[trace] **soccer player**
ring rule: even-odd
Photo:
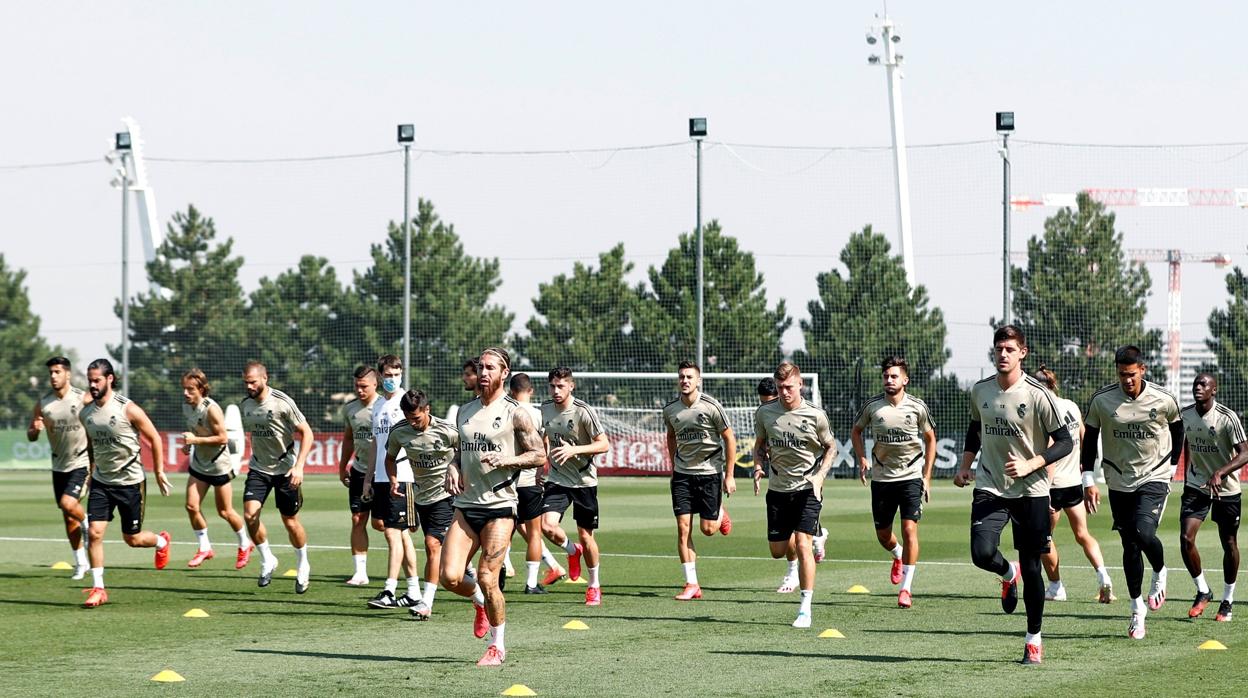
[[[577,579],[580,575],[580,562],[583,554],[588,573],[585,603],[589,606],[601,606],[600,559],[598,544],[594,532],[599,526],[598,484],[595,457],[610,450],[609,441],[595,410],[586,403],[573,397],[576,382],[569,367],[558,367],[547,373],[551,399],[541,405],[540,417],[551,465],[549,478],[545,484],[542,531],[549,540],[567,551],[569,572]],[[565,534],[560,524],[569,506],[573,508],[573,516],[577,529],[577,543]],[[537,562],[530,562],[528,571],[530,584],[536,581]]]
[[[674,466],[671,482],[673,509],[677,524],[677,547],[685,577],[685,588],[674,597],[678,600],[700,599],[702,595],[696,572],[696,553],[693,540],[692,515],[698,513],[702,535],[711,536],[717,531],[728,536],[733,525],[725,507],[721,506],[721,494],[731,496],[736,488],[733,470],[736,459],[736,442],[726,414],[718,401],[700,391],[701,373],[697,364],[686,360],[679,365],[678,376],[679,396],[663,407],[663,418],[667,431],[666,441],[668,453]]]
[[[263,507],[272,491],[284,526],[296,554],[295,593],[302,594],[309,590],[310,576],[306,532],[298,517],[303,501],[301,487],[307,457],[312,448],[313,433],[295,402],[286,394],[269,386],[267,368],[260,361],[251,361],[244,367],[243,378],[246,395],[241,404],[243,428],[251,435],[251,456],[244,494],[244,518],[251,536],[262,556],[262,564],[257,586],[268,587],[279,562],[269,547],[266,528],[260,518]],[[296,434],[299,442],[297,454],[295,450]]]
[[[1141,349],[1128,345],[1116,350],[1115,361],[1118,383],[1102,387],[1090,399],[1085,420],[1085,439],[1082,445],[1082,463],[1085,505],[1094,513],[1100,503],[1100,493],[1091,475],[1100,444],[1114,527],[1119,533],[1123,547],[1123,565],[1131,601],[1132,610],[1128,633],[1130,639],[1143,639],[1146,633],[1145,620],[1148,610],[1159,609],[1166,599],[1167,570],[1164,559],[1164,546],[1156,533],[1169,495],[1169,483],[1182,451],[1184,434],[1179,405],[1174,396],[1145,379],[1146,370]],[[1152,582],[1146,605],[1142,595],[1144,567],[1142,556],[1146,556],[1153,570]]]
[[[919,555],[918,523],[921,518],[923,503],[930,500],[931,476],[936,454],[936,437],[927,405],[920,399],[909,394],[906,389],[909,383],[908,364],[904,358],[892,355],[881,363],[883,393],[870,398],[859,411],[851,432],[852,441],[859,460],[861,481],[865,486],[869,472],[873,519],[878,542],[893,555],[890,582],[901,585],[897,603],[900,608],[912,608],[912,583]],[[900,543],[893,531],[893,521],[899,510],[903,539]],[[868,429],[874,441],[869,462],[865,448],[864,434]]]
[[[409,502],[407,495],[414,478],[411,467],[404,455],[397,459],[395,476],[401,487],[393,488],[386,467],[388,437],[391,429],[404,419],[401,408],[403,368],[401,360],[395,354],[378,357],[377,370],[382,377],[380,394],[373,407],[371,418],[375,455],[365,474],[364,499],[371,499],[371,513],[374,528],[382,529],[388,548],[387,577],[383,588],[367,605],[373,609],[413,607],[422,596],[417,575],[417,556],[409,529],[416,528],[414,502]],[[396,597],[399,571],[406,571],[407,589],[403,596]]]
[[[1022,364],[1028,353],[1025,335],[1017,326],[1005,325],[994,332],[992,351],[997,375],[977,382],[970,391],[970,416],[963,458],[953,483],[960,488],[976,481],[971,512],[971,554],[974,565],[998,575],[1002,583],[1001,606],[1008,615],[1017,608],[1018,586],[1021,579],[1027,620],[1023,664],[1041,664],[1043,654],[1041,632],[1045,599],[1041,555],[1048,549],[1051,533],[1049,514],[1050,467],[1071,452],[1072,442],[1051,393],[1042,384],[1024,373]],[[1020,559],[1015,563],[1008,562],[999,550],[1001,533],[1007,522],[1012,523],[1012,537]],[[976,473],[970,469],[978,451],[981,459]]]
[[[472,393],[474,397],[480,397],[481,393],[478,375],[480,371],[480,357],[473,357],[465,361],[462,366],[461,375],[461,379],[465,391]]]
[[[510,370],[510,356],[504,349],[491,347],[481,353],[478,376],[481,396],[459,409],[457,416],[459,447],[456,458],[447,469],[446,489],[454,495],[454,516],[443,545],[440,566],[442,586],[461,596],[472,598],[476,613],[474,633],[479,639],[489,633],[489,644],[477,666],[500,666],[506,659],[504,637],[506,614],[505,600],[499,588],[501,559],[514,531],[518,501],[515,484],[521,469],[541,467],[546,461],[542,440],[528,412],[506,394],[505,386]],[[465,566],[478,547],[481,551],[475,580],[465,574]]]
[[[795,550],[799,563],[800,602],[798,615],[791,625],[796,628],[809,628],[812,620],[811,607],[815,582],[815,563],[812,546],[813,539],[820,531],[819,518],[824,480],[833,463],[837,448],[827,417],[823,410],[802,398],[803,381],[798,366],[786,361],[778,366],[774,374],[780,399],[765,403],[756,410],[753,478],[755,495],[759,494],[764,458],[770,463],[771,471],[766,498],[767,510],[767,536],[772,557],[778,559]]]
[[[207,523],[201,511],[201,504],[209,488],[213,488],[217,514],[226,521],[237,536],[238,544],[235,569],[242,569],[247,565],[254,547],[248,535],[243,519],[232,507],[232,481],[235,476],[230,455],[223,411],[217,402],[210,397],[211,387],[204,372],[197,368],[192,368],[183,375],[181,382],[184,401],[183,414],[188,429],[183,434],[183,452],[192,456],[188,469],[186,496],[186,509],[199,546],[197,553],[188,561],[188,567],[195,568],[215,556],[207,531]]]
[[[352,524],[350,537],[353,565],[353,574],[345,583],[354,586],[363,586],[369,583],[367,572],[368,527],[371,508],[363,497],[365,478],[368,467],[375,459],[375,443],[372,430],[372,411],[377,399],[377,388],[381,378],[374,367],[361,365],[354,372],[354,389],[356,398],[345,405],[341,414],[344,426],[342,447],[339,459],[339,478],[343,485],[348,488],[348,501]]]
[[[32,418],[26,433],[29,442],[37,441],[40,432],[46,429],[52,461],[53,496],[62,513],[67,537],[73,551],[75,566],[72,579],[77,580],[83,579],[90,567],[87,555],[86,513],[80,501],[87,495],[86,483],[89,472],[88,440],[78,416],[87,399],[86,392],[70,384],[71,366],[68,358],[57,356],[47,360],[50,390],[34,405]]]
[[[106,359],[97,359],[88,365],[87,376],[91,400],[78,414],[88,440],[91,476],[88,498],[89,533],[89,554],[93,583],[83,607],[96,608],[109,600],[104,581],[104,536],[115,509],[121,515],[123,538],[128,546],[138,548],[155,548],[154,566],[163,570],[168,563],[171,539],[167,532],[154,533],[142,530],[145,508],[146,478],[140,456],[141,448],[140,438],[147,441],[152,455],[154,475],[161,495],[168,496],[172,488],[164,472],[163,446],[159,434],[146,414],[138,405],[114,391],[115,374],[112,364]]]
[[[545,594],[545,589],[537,582],[537,575],[542,561],[546,559],[553,574],[559,566],[547,549],[542,539],[543,493],[542,468],[522,470],[517,485],[519,531],[526,542],[526,594]],[[542,433],[542,414],[540,409],[530,401],[534,391],[530,377],[523,373],[511,374],[508,389],[510,397],[530,412],[530,418]],[[515,576],[509,558],[511,548],[510,544],[504,557],[506,576]]]
[[[1201,557],[1196,547],[1196,536],[1211,509],[1223,550],[1224,595],[1215,617],[1216,621],[1231,621],[1234,591],[1240,559],[1237,538],[1241,509],[1241,485],[1234,473],[1248,461],[1248,440],[1236,412],[1217,402],[1218,382],[1212,374],[1202,372],[1195,378],[1192,391],[1195,403],[1182,409],[1187,455],[1181,511],[1181,551],[1184,562],[1198,590],[1188,616],[1194,618],[1199,617],[1213,597],[1203,572]]]
[[[1051,527],[1055,530],[1063,512],[1065,512],[1075,538],[1095,570],[1098,582],[1098,601],[1106,605],[1115,600],[1111,579],[1105,566],[1099,543],[1087,529],[1087,510],[1084,504],[1079,462],[1084,431],[1081,411],[1074,402],[1058,395],[1058,381],[1055,373],[1043,365],[1032,375],[1053,393],[1062,420],[1066,425],[1072,441],[1072,452],[1054,465],[1050,493]],[[1046,590],[1046,600],[1063,601],[1068,597],[1060,575],[1060,562],[1055,543],[1051,539],[1049,552],[1042,556],[1042,563],[1050,584]]]
[[[454,514],[451,495],[445,488],[447,468],[453,459],[460,438],[454,424],[432,416],[428,399],[423,391],[411,389],[401,397],[400,407],[405,419],[391,428],[387,442],[386,468],[392,491],[398,493],[406,485],[406,499],[414,504],[414,519],[423,529],[426,554],[423,593],[417,602],[409,608],[409,613],[418,621],[429,620],[440,576],[441,548]],[[399,483],[397,476],[397,462],[400,452],[405,454],[414,476],[413,483]]]

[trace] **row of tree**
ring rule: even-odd
[[[329,260],[312,255],[246,294],[238,278],[245,260],[234,253],[232,238],[220,238],[212,220],[193,207],[175,215],[147,274],[163,291],[137,294],[131,305],[131,391],[163,427],[176,428],[181,421],[177,377],[197,365],[218,382],[217,393],[225,401],[241,398],[240,369],[246,359],[264,360],[275,385],[296,397],[316,429],[333,429],[338,406],[348,397],[353,366],[384,353],[402,354],[403,229],[391,222],[383,241],[370,247],[371,265],[342,280]],[[514,315],[491,300],[501,283],[499,261],[467,255],[453,225],[440,220],[431,202],[421,200],[412,223],[412,385],[426,387],[439,410],[465,397],[458,376],[463,360],[489,344],[513,347],[519,363],[541,369],[564,364],[581,371],[671,371],[694,352],[696,327],[695,237],[684,233],[661,265],[648,269],[645,282],[630,284],[633,268],[621,243],[600,254],[596,265],[581,264],[539,286],[534,315],[519,335],[510,335]],[[808,303],[809,319],[800,322],[805,346],[793,357],[804,370],[819,372],[823,399],[838,432],[846,432],[862,400],[878,391],[878,362],[884,355],[903,354],[911,365],[912,391],[928,400],[941,433],[958,433],[965,421],[965,385],[943,369],[949,357],[946,321],[923,286],[911,287],[887,240],[868,226],[850,236],[839,257],[843,267],[817,275],[817,297]],[[1146,269],[1127,260],[1112,212],[1082,194],[1075,209],[1063,209],[1046,221],[1043,235],[1029,240],[1027,266],[1013,270],[1014,312],[1032,344],[1031,369],[1043,362],[1059,373],[1064,393],[1082,404],[1098,386],[1114,380],[1112,353],[1119,343],[1137,343],[1154,356],[1160,352],[1160,333],[1142,326],[1152,283]],[[767,372],[782,358],[781,337],[792,323],[783,301],[770,304],[753,256],[713,220],[705,229],[705,351],[709,372]],[[38,318],[31,313],[22,271],[8,269],[0,255],[0,424],[20,422],[42,388],[42,360],[56,349],[40,338]],[[1229,304],[1210,316],[1211,341],[1229,394],[1248,398],[1243,359],[1248,352],[1248,280],[1238,268],[1228,276]]]

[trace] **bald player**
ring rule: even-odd
[[[893,556],[889,581],[901,585],[898,596],[898,607],[907,609],[912,607],[912,583],[919,555],[918,523],[922,516],[923,503],[930,500],[931,479],[936,453],[936,437],[928,407],[922,400],[909,394],[906,389],[909,383],[908,364],[904,358],[894,355],[881,363],[883,392],[867,401],[859,412],[850,435],[860,464],[860,481],[865,485],[870,472],[872,512],[878,543]],[[893,533],[893,522],[900,511],[902,541]],[[869,431],[874,442],[869,461],[864,436]]]
[[[83,579],[90,567],[87,555],[86,536],[86,513],[81,503],[82,498],[87,496],[87,482],[89,461],[87,436],[79,419],[79,413],[88,399],[85,391],[70,385],[71,365],[68,358],[57,356],[47,360],[50,390],[34,405],[32,418],[26,433],[28,441],[37,441],[41,432],[46,430],[52,463],[52,478],[54,499],[61,510],[67,537],[76,560],[72,580]]]
[[[97,359],[88,365],[87,376],[91,401],[80,412],[79,417],[88,438],[91,473],[88,500],[91,569],[93,584],[83,605],[88,608],[98,607],[109,600],[104,581],[104,536],[115,511],[121,516],[123,537],[128,546],[138,548],[155,548],[155,567],[162,570],[167,564],[170,552],[170,535],[166,532],[154,533],[142,530],[145,507],[146,480],[141,457],[141,438],[147,441],[152,455],[154,476],[162,496],[168,496],[172,488],[164,472],[163,446],[159,434],[146,414],[138,405],[114,391],[115,372],[108,359]]]
[[[696,512],[700,519],[700,530],[704,536],[711,536],[717,531],[728,536],[732,527],[731,519],[721,501],[723,496],[730,496],[736,488],[733,470],[736,459],[736,442],[725,411],[718,401],[700,391],[701,369],[692,361],[683,361],[678,368],[678,397],[663,407],[663,418],[667,433],[666,439],[668,454],[674,466],[671,484],[673,510],[677,524],[677,547],[685,577],[685,588],[674,597],[678,600],[700,599],[702,595],[696,571],[696,553],[693,540],[692,517]]]
[[[368,466],[375,457],[375,444],[371,421],[373,407],[377,400],[377,389],[380,378],[376,369],[370,366],[362,365],[356,368],[353,374],[353,388],[356,398],[344,405],[341,416],[343,424],[343,442],[338,464],[340,481],[348,490],[348,504],[352,522],[350,538],[354,574],[344,583],[354,586],[367,585],[369,581],[367,572],[368,534],[370,507],[363,497],[365,477]]]
[[[298,517],[303,501],[301,487],[304,475],[304,467],[313,442],[313,433],[295,402],[286,394],[269,386],[267,369],[262,362],[252,361],[244,368],[243,379],[246,395],[241,405],[243,427],[251,436],[251,456],[244,494],[244,517],[251,535],[262,555],[262,566],[258,581],[260,587],[268,587],[279,562],[269,547],[266,529],[260,517],[269,495],[273,494],[284,526],[296,554],[295,590],[297,594],[307,593],[310,579],[306,532]],[[298,439],[298,449],[296,453],[296,435]]]
[[[780,399],[762,404],[755,413],[754,475],[754,495],[759,493],[764,461],[769,462],[771,470],[766,498],[767,510],[767,536],[771,555],[777,559],[795,551],[799,563],[800,606],[792,627],[810,628],[812,620],[812,603],[816,572],[812,539],[819,534],[823,483],[836,455],[837,446],[825,412],[802,398],[803,380],[797,365],[786,361],[779,365],[774,374]]]
[[[546,462],[541,436],[528,412],[506,394],[506,384],[510,371],[510,355],[502,348],[489,348],[481,353],[478,377],[481,395],[460,409],[456,417],[459,442],[457,457],[447,469],[446,489],[454,495],[454,516],[443,546],[440,566],[442,586],[458,595],[474,599],[476,614],[473,633],[480,638],[490,633],[489,645],[477,666],[500,666],[506,659],[504,639],[506,607],[499,585],[502,557],[514,531],[518,504],[516,485],[520,470],[539,467]],[[477,574],[480,584],[465,575],[465,566],[478,547],[481,551]],[[483,604],[475,600],[478,595],[484,595]]]
[[[1187,458],[1180,517],[1182,557],[1196,587],[1196,596],[1187,616],[1198,618],[1213,597],[1204,575],[1201,557],[1196,545],[1196,536],[1211,510],[1223,551],[1224,594],[1214,620],[1228,622],[1232,619],[1234,591],[1240,559],[1237,540],[1241,511],[1241,487],[1236,473],[1248,460],[1248,439],[1236,412],[1217,401],[1218,385],[1215,375],[1203,371],[1194,379],[1192,391],[1195,402],[1181,410]]]
[[[1184,430],[1179,405],[1174,396],[1146,379],[1146,370],[1142,350],[1128,344],[1115,352],[1115,367],[1119,381],[1095,392],[1088,404],[1081,462],[1083,474],[1085,504],[1092,513],[1099,507],[1100,493],[1091,476],[1099,444],[1114,526],[1123,544],[1122,558],[1132,607],[1128,635],[1131,639],[1141,640],[1146,636],[1145,619],[1149,609],[1156,610],[1165,602],[1167,570],[1164,558],[1164,546],[1156,533],[1169,496],[1169,484],[1183,448]],[[1154,571],[1146,604],[1142,595],[1145,555]]]
[[[188,567],[196,568],[215,556],[208,534],[207,523],[200,508],[209,488],[213,488],[216,511],[235,533],[238,540],[235,568],[242,569],[247,565],[254,547],[248,535],[243,518],[233,509],[231,482],[236,475],[230,455],[223,411],[217,402],[210,397],[211,387],[204,372],[194,367],[182,376],[183,414],[187,430],[183,435],[183,452],[191,456],[188,471],[186,498],[186,508],[199,548],[195,555],[188,561]]]

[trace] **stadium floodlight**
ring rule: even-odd
[[[995,120],[996,130],[1002,138],[1002,144],[998,151],[1003,163],[1003,193],[1002,197],[1003,219],[1003,237],[1002,316],[1005,324],[1011,323],[1012,300],[1011,295],[1011,211],[1010,207],[1011,195],[1011,164],[1008,140],[1015,127],[1014,111],[1008,112],[996,112]]]
[[[878,65],[881,59],[878,55],[872,54],[867,58],[869,65]]]
[[[708,132],[707,127],[707,118],[689,118],[689,137],[697,139],[706,137]]]
[[[877,39],[875,35],[869,32],[866,36],[866,43],[869,45],[873,45],[877,43]]]
[[[1003,134],[1014,131],[1015,127],[1015,121],[1014,112],[996,112],[995,117],[996,129],[998,133]]]
[[[697,243],[697,251],[695,263],[696,271],[696,350],[695,359],[699,367],[703,367],[704,335],[704,266],[702,216],[702,142],[708,133],[707,119],[702,116],[688,119],[689,135],[695,142],[696,162],[695,213],[695,231]]]
[[[414,125],[410,124],[401,124],[397,126],[397,142],[401,144],[409,144],[414,142],[415,136]]]
[[[896,44],[896,43],[900,43],[901,39],[900,35],[896,33],[893,33],[890,38],[891,41]]]
[[[119,132],[115,134],[115,149],[118,151],[130,151],[132,148],[131,134],[127,131],[123,132]]]

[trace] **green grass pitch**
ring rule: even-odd
[[[935,695],[975,696],[1116,694],[1133,690],[1148,695],[1243,695],[1248,672],[1248,611],[1228,625],[1212,621],[1214,605],[1196,622],[1185,618],[1193,589],[1178,555],[1176,492],[1162,530],[1171,571],[1168,604],[1148,617],[1148,638],[1137,643],[1126,638],[1128,609],[1117,536],[1109,530],[1108,510],[1092,518],[1094,532],[1102,542],[1120,600],[1108,607],[1094,603],[1094,576],[1063,522],[1056,538],[1064,558],[1069,601],[1046,605],[1044,666],[1020,667],[1024,613],[1001,614],[994,577],[968,565],[968,492],[939,482],[921,526],[923,549],[912,610],[897,609],[886,554],[873,539],[867,491],[856,482],[829,482],[822,521],[830,531],[827,561],[819,566],[812,629],[792,629],[797,596],[774,593],[785,564],[766,556],[763,497],[752,497],[746,478],[729,504],[736,525],[730,536],[697,539],[703,600],[681,603],[671,598],[683,581],[676,556],[667,482],[661,479],[607,479],[602,486],[603,607],[583,606],[584,585],[556,584],[545,597],[524,596],[514,577],[508,591],[508,661],[500,670],[474,667],[484,644],[472,636],[470,603],[440,590],[431,622],[412,622],[405,611],[373,611],[363,605],[381,586],[385,557],[380,534],[373,533],[369,588],[342,585],[350,570],[344,488],[328,476],[306,482],[303,515],[311,543],[312,587],[304,597],[293,594],[293,579],[278,576],[268,589],[257,588],[258,559],[242,572],[233,571],[233,536],[219,518],[208,519],[219,557],[196,571],[185,568],[193,538],[181,504],[184,476],[174,476],[175,495],[149,499],[146,529],[171,531],[176,542],[170,566],[159,572],[151,568],[151,551],[125,548],[115,521],[107,545],[109,603],[94,611],[80,608],[83,586],[49,565],[69,558],[47,473],[0,473],[0,695],[194,695],[496,695],[514,684],[525,684],[540,696]],[[1216,528],[1208,523],[1199,538],[1210,582],[1219,598],[1222,584]],[[265,516],[283,572],[294,564],[271,501]],[[149,678],[167,667],[186,677],[183,684],[155,684]],[[1199,651],[1196,646],[1211,638],[1228,645],[1227,651]],[[560,629],[574,618],[590,626],[587,632]],[[181,617],[195,606],[211,614],[206,620]],[[845,639],[817,638],[828,627],[843,632]],[[845,593],[855,583],[871,589],[867,595]]]

